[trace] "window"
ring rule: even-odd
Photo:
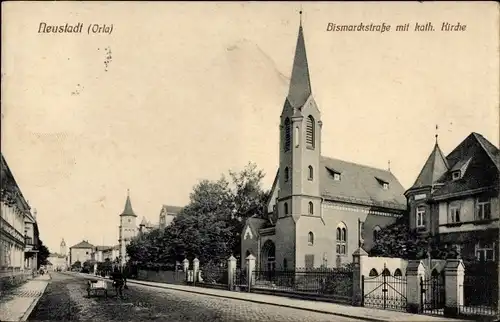
[[[491,203],[490,198],[486,197],[480,197],[477,199],[476,206],[476,220],[487,220],[491,218]]]
[[[334,173],[333,177],[335,181],[340,181],[341,179],[340,173]]]
[[[383,276],[391,276],[390,271],[386,268],[385,268],[382,273]]]
[[[310,165],[308,168],[308,180],[312,181],[314,176],[313,169],[312,165],[311,167]]]
[[[289,168],[287,167],[285,167],[284,172],[284,178],[285,182],[288,182],[289,178]]]
[[[460,210],[461,206],[459,202],[451,202],[449,206],[449,223],[456,223],[460,222]]]
[[[289,213],[288,209],[288,205],[285,201],[284,206],[284,211],[285,215],[288,215],[288,211]]]
[[[313,116],[309,115],[307,119],[306,128],[306,146],[309,148],[314,148],[315,146],[315,122]]]
[[[453,180],[457,180],[460,179],[461,175],[461,171],[460,170],[452,172],[452,178]]]
[[[291,128],[290,119],[288,118],[286,118],[284,124],[284,152],[286,152],[290,150],[291,142]]]
[[[379,234],[381,233],[379,233],[381,229],[379,226],[375,226],[373,230],[373,241],[376,242],[379,238],[380,237]]]
[[[394,276],[402,276],[402,272],[398,267],[394,272]]]
[[[376,269],[372,268],[369,273],[369,276],[378,276],[378,273]]]
[[[477,260],[482,261],[493,261],[495,260],[494,243],[485,243],[481,242],[477,244],[476,245],[476,256]]]
[[[285,271],[288,270],[287,260],[285,257],[283,260],[283,268]]]
[[[314,234],[311,232],[309,232],[308,235],[308,245],[311,246],[314,244]]]
[[[312,214],[310,215],[314,214],[314,206],[312,202],[309,202],[308,206],[309,214]]]
[[[347,253],[347,229],[344,223],[340,223],[337,228],[336,231],[336,251],[338,255],[346,255]]]
[[[384,181],[383,185],[382,185],[384,190],[388,190],[389,186],[389,184],[385,182]]]
[[[419,206],[418,208],[417,206],[416,219],[416,226],[417,228],[421,228],[426,226],[425,217],[425,207],[423,206]]]

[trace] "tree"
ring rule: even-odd
[[[48,260],[47,262],[49,255],[50,257],[50,253],[48,249],[43,243],[41,239],[39,239],[38,247],[37,266],[38,267],[42,266],[43,265],[47,265]]]
[[[429,255],[434,259],[458,258],[459,254],[455,246],[445,249],[439,242],[437,237],[427,234],[422,234],[409,228],[407,221],[407,217],[404,216],[393,224],[387,226],[378,232],[377,239],[370,251],[370,256],[377,256],[399,258],[411,260],[426,259]]]
[[[79,269],[83,266],[82,265],[80,261],[77,261],[73,263],[71,267],[73,268],[71,269]]]

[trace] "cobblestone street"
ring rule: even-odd
[[[359,321],[336,316],[271,305],[260,304],[244,301],[227,299],[175,290],[162,289],[139,285],[130,285],[128,290],[125,290],[125,299],[118,299],[112,290],[109,291],[109,297],[95,296],[88,298],[85,284],[86,280],[82,277],[68,274],[56,273],[51,273],[52,279],[39,303],[30,316],[28,321],[47,320],[78,320],[115,321],[148,320],[175,321],[296,321],[304,322],[309,321]]]

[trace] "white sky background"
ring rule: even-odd
[[[119,215],[123,209],[128,187],[139,223],[143,216],[157,223],[162,204],[185,206],[193,185],[201,179],[215,179],[230,169],[239,170],[249,161],[255,161],[267,174],[264,188],[270,189],[278,163],[278,131],[279,117],[287,93],[298,29],[300,3],[84,3],[56,2],[20,3],[2,3],[2,151],[26,198],[37,211],[41,238],[52,251],[58,251],[61,237],[71,246],[85,238],[94,244],[117,244]],[[391,161],[391,169],[406,189],[413,183],[434,144],[435,125],[439,123],[439,144],[446,155],[471,132],[479,132],[498,147],[499,137],[499,58],[498,7],[494,3],[303,3],[303,24],[313,92],[323,116],[322,155],[383,168]],[[393,25],[432,22],[437,30],[444,21],[467,24],[467,32],[394,32],[384,33],[326,32],[327,23],[348,24],[384,22]],[[78,23],[114,24],[112,35],[37,34],[41,21],[51,24]],[[105,72],[106,47],[111,48],[111,62]]]

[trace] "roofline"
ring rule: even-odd
[[[493,155],[492,156],[490,152],[484,145],[478,137],[479,136],[494,146],[492,143],[483,136],[481,134],[474,132],[472,132],[471,135],[473,135],[476,140],[486,153],[496,167],[500,170],[500,165],[498,162],[499,160],[495,160],[494,156]],[[500,159],[500,155],[498,158]]]
[[[458,192],[451,193],[447,193],[442,195],[433,196],[431,197],[432,201],[441,201],[453,198],[459,197],[468,196],[481,193],[483,192],[492,191],[498,190],[498,187],[494,186],[487,186],[489,187],[484,187],[475,189],[471,189]]]
[[[407,210],[407,204],[404,205],[400,204],[383,204],[378,202],[370,201],[359,199],[353,200],[352,198],[348,199],[345,197],[326,195],[328,194],[321,194],[324,200],[327,201],[339,202],[356,205],[367,206],[378,207],[381,209],[386,209],[403,211]]]
[[[271,203],[273,195],[274,190],[276,187],[278,183],[279,177],[279,166],[278,169],[276,172],[275,178],[272,185],[271,190],[269,194],[268,199],[266,202],[266,211],[268,208],[270,203]],[[268,213],[269,215],[269,212]]]

